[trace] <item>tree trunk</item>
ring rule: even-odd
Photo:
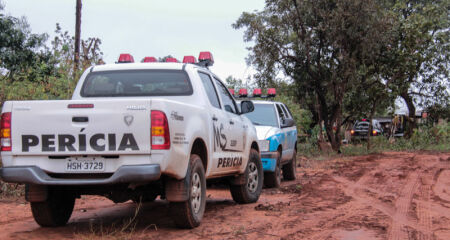
[[[371,141],[370,137],[373,129],[373,117],[375,113],[376,107],[376,105],[378,101],[378,99],[376,99],[372,104],[372,106],[369,118],[369,127],[367,135],[367,150],[369,151],[371,148]]]
[[[81,14],[82,4],[82,0],[77,0],[76,5],[76,18],[75,33],[75,37],[74,56],[74,77],[79,67],[80,51],[80,42],[81,36],[80,38],[81,32]]]
[[[408,123],[405,130],[404,135],[404,137],[409,139],[411,137],[416,126],[416,122],[415,113],[416,109],[414,104],[413,99],[407,92],[404,92],[400,95],[405,101],[409,112],[407,121]]]

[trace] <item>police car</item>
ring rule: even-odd
[[[2,165],[0,177],[5,182],[26,183],[26,199],[30,202],[32,212],[37,224],[48,227],[65,225],[72,214],[75,199],[88,194],[105,196],[115,202],[134,201],[152,201],[158,196],[168,200],[176,224],[181,227],[192,228],[199,225],[203,217],[206,201],[206,179],[222,178],[229,183],[232,197],[237,203],[250,203],[258,201],[263,183],[263,172],[256,130],[251,122],[243,114],[253,111],[254,107],[252,101],[242,101],[239,107],[221,80],[208,69],[214,62],[210,52],[200,52],[199,63],[194,56],[186,56],[181,63],[171,57],[164,62],[158,62],[152,57],[147,57],[140,63],[136,63],[130,54],[121,54],[118,63],[92,67],[86,70],[79,80],[71,100],[43,101],[8,101],[4,103],[1,116],[0,131]]]
[[[255,111],[245,114],[252,122],[255,126],[257,132],[264,172],[264,184],[268,187],[279,187],[281,182],[281,176],[285,180],[294,180],[296,171],[297,133],[297,129],[292,114],[286,105],[280,102],[253,100]],[[269,98],[275,96],[277,90],[270,88],[267,90]],[[239,96],[247,97],[247,89],[239,89]],[[253,96],[261,96],[261,89],[254,89]]]

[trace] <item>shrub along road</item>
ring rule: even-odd
[[[130,202],[114,204],[104,198],[88,196],[77,200],[76,208],[69,223],[66,227],[51,229],[39,227],[32,219],[28,204],[21,200],[6,199],[0,200],[0,239],[126,239],[294,239],[450,239],[450,153],[422,152],[392,152],[380,154],[335,159],[328,161],[300,161],[305,167],[298,169],[296,181],[284,182],[279,190],[265,189],[258,203],[245,205],[238,205],[233,202],[227,189],[218,189],[208,190],[208,202],[203,222],[200,227],[190,230],[178,230],[170,219],[167,202],[159,200],[141,205],[136,215],[137,205]]]

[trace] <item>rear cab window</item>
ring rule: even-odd
[[[139,96],[186,96],[194,94],[189,77],[185,71],[181,70],[116,70],[114,71],[102,71],[89,73],[84,82],[80,93],[82,97],[116,97]]]

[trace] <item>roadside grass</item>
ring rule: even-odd
[[[74,236],[75,239],[86,240],[101,240],[105,239],[110,240],[123,240],[140,239],[144,239],[145,233],[147,230],[152,229],[156,231],[159,230],[155,224],[151,224],[142,230],[137,231],[136,227],[138,223],[137,218],[142,205],[142,203],[139,203],[136,208],[134,214],[131,218],[124,220],[119,223],[114,223],[106,227],[103,223],[99,223],[91,222],[89,225],[89,233],[76,233]]]
[[[371,147],[369,151],[367,148],[367,141],[355,141],[352,143],[341,145],[341,155],[333,151],[327,151],[323,152],[319,151],[317,140],[311,138],[301,143],[299,143],[297,147],[299,155],[316,160],[321,160],[345,156],[367,155],[368,154],[379,153],[391,151],[410,151],[425,150],[445,152],[450,151],[450,124],[446,123],[436,126],[423,126],[419,129],[416,129],[414,133],[410,139],[402,138],[387,139],[387,138],[383,136],[371,137]]]

